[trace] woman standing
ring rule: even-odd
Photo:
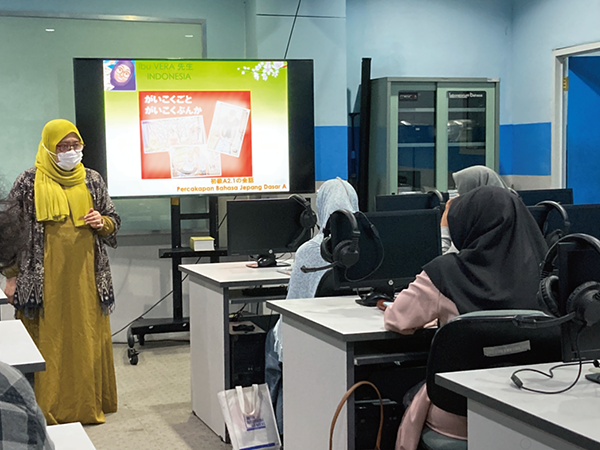
[[[109,196],[104,182],[99,174],[81,164],[83,141],[75,125],[64,119],[49,121],[43,129],[34,167],[27,170],[18,177],[9,195],[19,206],[28,235],[28,244],[14,266],[4,271],[7,281],[6,293],[16,310],[16,317],[22,320],[46,361],[46,371],[35,374],[36,397],[49,425],[77,421],[85,424],[104,423],[104,414],[117,411],[117,398],[109,317],[114,305],[114,296],[108,258],[104,245],[116,247],[116,234],[120,225],[120,219]]]

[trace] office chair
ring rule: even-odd
[[[553,318],[540,311],[520,310],[504,310],[502,311],[481,311],[458,316],[437,330],[432,342],[427,365],[426,377],[427,393],[432,403],[445,411],[462,416],[467,416],[467,402],[466,398],[436,384],[435,377],[437,373],[461,371],[506,366],[524,365],[560,361],[561,357],[560,326],[537,329],[517,327],[513,319],[518,315],[542,317]],[[418,450],[467,450],[467,441],[451,438],[424,427]],[[505,383],[511,384],[508,378]]]
[[[348,288],[336,289],[334,285],[333,269],[328,269],[321,278],[318,285],[315,293],[315,297],[331,297],[336,296],[353,295],[353,290]]]

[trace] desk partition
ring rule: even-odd
[[[526,206],[532,206],[542,201],[549,200],[558,202],[564,205],[573,203],[573,193],[571,188],[564,189],[547,189],[525,190],[519,190],[517,191]]]
[[[600,204],[590,204],[580,205],[564,204],[563,207],[567,213],[570,225],[568,231],[569,234],[576,233],[582,233],[590,235],[600,239]],[[554,210],[548,211],[544,206],[528,206],[529,210],[540,227],[540,229],[544,229],[544,218],[546,223],[546,230],[550,232],[557,229],[565,229],[564,221],[558,211]]]

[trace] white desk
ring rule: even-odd
[[[75,423],[71,423],[48,426],[47,431],[49,436],[55,445],[55,450],[95,450],[95,448],[81,424],[79,422]]]
[[[0,288],[0,321],[2,317],[2,305],[6,305],[8,304],[8,300],[6,294]]]
[[[19,320],[9,320],[5,321],[0,321],[0,360],[23,372],[30,381],[33,381],[33,372],[44,371],[46,367],[45,361],[22,322]]]
[[[188,265],[179,265],[180,271],[189,275],[190,315],[190,346],[192,410],[199,418],[224,440],[226,439],[226,429],[217,396],[218,391],[232,388],[230,377],[229,304],[242,304],[250,302],[261,302],[269,299],[264,297],[234,298],[232,288],[259,285],[276,285],[287,284],[289,280],[288,275],[277,272],[278,268],[248,268],[245,262]]]
[[[327,449],[330,424],[335,410],[344,393],[355,383],[355,366],[388,362],[402,362],[426,358],[426,349],[435,330],[424,330],[413,336],[404,336],[385,330],[383,324],[383,312],[375,308],[364,307],[357,304],[354,297],[327,297],[312,299],[271,301],[267,302],[268,307],[282,314],[283,318],[282,332],[283,346],[283,394],[285,450]],[[351,398],[337,420],[334,438],[334,449],[354,449],[354,403]],[[425,351],[412,351],[418,349]]]
[[[468,398],[468,442],[469,450],[499,450],[600,449],[600,384],[590,382],[584,378],[592,364],[588,364],[583,367],[581,379],[574,388],[564,393],[547,395],[519,390],[510,381],[511,374],[520,367],[513,367],[438,374],[436,378],[437,383]],[[554,379],[549,379],[539,374],[524,372],[517,374],[526,387],[535,389],[552,391],[566,387],[576,378],[577,366],[569,366],[554,371],[555,375]],[[537,368],[545,371],[554,364],[542,364],[523,367]]]

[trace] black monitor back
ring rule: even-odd
[[[231,201],[227,202],[227,213],[228,227],[227,231],[228,243],[228,254],[233,256],[238,255],[266,255],[271,251],[275,253],[282,253],[295,251],[303,243],[311,237],[308,230],[293,248],[289,245],[304,232],[300,219],[301,214],[305,211],[305,207],[293,198],[286,199],[256,199]]]
[[[600,282],[600,253],[591,248],[576,242],[564,242],[558,244],[557,263],[558,268],[559,286],[558,306],[559,312],[563,315],[569,312],[569,296],[577,287],[588,281],[595,281]],[[585,360],[600,359],[600,323],[580,329],[580,325],[571,321],[561,325],[562,358],[564,362],[576,361],[580,358]]]
[[[401,211],[412,210],[431,209],[439,205],[439,199],[434,193],[407,193],[406,194],[390,195],[380,195],[376,197],[376,211],[380,212],[389,211]],[[445,202],[447,202],[449,198],[449,194],[446,192],[441,194]]]
[[[519,190],[517,191],[523,202],[528,206],[533,206],[542,201],[547,200],[557,201],[563,205],[568,204],[573,204],[573,193],[571,188],[566,188],[564,189],[549,189],[527,190]]]
[[[357,220],[361,234],[359,242],[360,255],[359,262],[347,269],[340,267],[334,268],[334,283],[337,288],[371,288],[387,293],[407,286],[421,271],[424,265],[441,254],[440,210],[424,209],[426,210],[379,212],[365,213],[366,219],[376,227],[383,249],[383,261],[378,269],[369,274],[376,266],[382,255],[380,245],[371,237],[367,228],[368,224],[367,220]],[[348,237],[350,232],[346,220],[339,224],[331,224],[331,237],[333,245]]]
[[[582,233],[590,235],[600,239],[600,204],[590,204],[580,205],[564,204],[563,207],[567,213],[570,225],[567,234]],[[542,230],[544,227],[544,222],[546,222],[546,231],[550,232],[557,229],[564,229],[565,225],[561,215],[557,210],[553,209],[548,210],[543,206],[529,206],[528,209]]]

